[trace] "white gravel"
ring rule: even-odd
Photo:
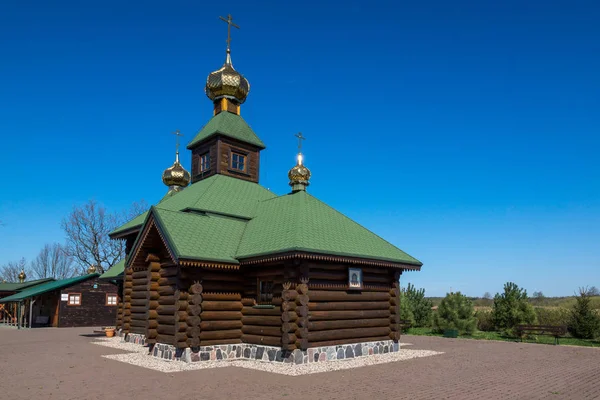
[[[438,355],[444,353],[427,350],[410,350],[401,348],[399,352],[336,361],[322,362],[298,365],[250,360],[235,360],[207,361],[191,363],[164,360],[148,355],[148,349],[140,345],[122,342],[120,337],[113,338],[101,338],[92,344],[100,345],[127,351],[126,354],[106,355],[102,357],[158,371],[167,373],[224,367],[239,367],[292,376],[334,371],[386,363],[404,361],[416,358]],[[401,343],[400,347],[411,345],[408,343]]]

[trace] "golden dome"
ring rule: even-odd
[[[27,277],[23,269],[18,276],[18,278],[21,283],[25,281]]]
[[[87,273],[88,274],[92,274],[96,272],[97,270],[96,266],[92,265],[88,268]]]
[[[292,188],[293,191],[304,190],[309,185],[309,181],[311,174],[310,170],[302,164],[303,158],[300,152],[297,157],[297,164],[288,172],[288,176],[290,180],[289,184]]]
[[[176,160],[172,166],[168,168],[163,172],[162,179],[164,184],[171,187],[184,187],[188,186],[191,180],[191,177],[189,172],[183,168],[179,161],[179,154],[177,151],[176,156]]]
[[[220,69],[209,74],[205,88],[206,95],[213,101],[222,98],[227,98],[235,100],[241,104],[245,101],[250,89],[250,85],[247,79],[233,68],[229,49],[227,52],[226,61]]]

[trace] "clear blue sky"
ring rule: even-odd
[[[155,203],[167,192],[159,177],[174,159],[174,129],[182,130],[186,144],[212,115],[212,106],[202,90],[208,73],[222,66],[227,26],[217,18],[231,13],[242,29],[233,31],[232,52],[234,66],[250,80],[251,91],[241,113],[268,147],[261,155],[261,184],[279,194],[287,193],[287,171],[294,163],[297,131],[305,134],[305,161],[314,174],[308,191],[425,263],[421,272],[405,273],[403,280],[426,288],[428,295],[443,295],[452,288],[473,296],[497,292],[508,279],[532,291],[541,290],[547,295],[571,295],[580,285],[600,285],[600,4],[596,1],[457,1],[389,2],[347,1],[270,2],[236,1],[225,2],[50,2],[12,0],[0,4],[0,169],[3,183],[0,188],[0,264],[23,257],[33,259],[44,243],[64,240],[60,222],[73,206],[94,198],[111,210],[121,210],[137,199]],[[189,168],[190,154],[184,149],[181,162]]]

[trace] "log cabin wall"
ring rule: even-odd
[[[133,270],[130,268],[126,268],[124,272],[123,294],[123,322],[122,333],[127,334],[131,332],[131,300],[133,284],[132,280]]]
[[[363,290],[348,290],[348,268],[355,265],[324,263],[303,264],[303,268],[308,268],[308,305],[309,317],[306,329],[296,331],[303,339],[307,339],[309,347],[325,346],[372,341],[387,340],[391,339],[392,323],[397,314],[392,315],[390,308],[394,301],[391,296],[393,279],[389,269],[370,267],[362,267],[363,275]]]
[[[181,271],[181,279],[180,283],[181,293],[186,295],[186,332],[187,346],[191,347],[206,346],[221,344],[236,344],[242,342],[242,294],[243,280],[239,270],[192,267],[183,267]]]
[[[157,296],[156,308],[150,311],[149,317],[153,319],[152,327],[156,326],[156,342],[172,345],[178,348],[182,348],[187,347],[187,322],[188,294],[181,289],[181,275],[180,268],[176,265],[172,263],[170,259],[164,258],[160,260],[156,292],[151,295]],[[154,333],[149,330],[149,333]]]
[[[123,294],[123,290],[124,282],[122,281],[118,281],[116,287],[117,285],[117,312],[116,325],[116,329],[122,329],[123,327],[123,315],[124,307]]]
[[[129,332],[137,334],[146,334],[147,318],[146,319],[148,304],[147,294],[148,280],[146,265],[134,265],[131,269],[131,292],[129,304],[130,304],[130,311]]]

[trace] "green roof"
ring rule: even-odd
[[[34,280],[21,283],[6,282],[0,283],[0,292],[17,292],[25,289],[29,287],[33,286],[50,281],[54,281],[54,278],[44,278],[42,279]]]
[[[100,275],[96,273],[66,279],[47,282],[31,287],[13,295],[0,299],[0,303],[15,302],[21,301],[33,297],[52,291],[59,290],[98,276]]]
[[[101,275],[100,274],[100,279],[114,279],[119,277],[124,271],[125,262],[125,258],[123,258],[123,259],[111,267]]]
[[[251,144],[259,148],[264,149],[265,145],[258,137],[242,117],[236,114],[228,112],[222,112],[212,117],[209,121],[196,135],[192,141],[188,144],[187,148],[190,149],[199,143],[215,135],[223,135],[238,140],[242,142]]]
[[[170,245],[177,258],[190,259],[199,259],[204,261],[230,263],[238,264],[235,254],[246,225],[246,220],[211,214],[202,215],[191,212],[187,213],[165,210],[153,206],[152,213]]]
[[[257,215],[248,224],[236,255],[240,259],[269,254],[291,251],[302,251],[352,257],[363,258],[410,264],[421,265],[419,261],[334,209],[304,191],[297,192],[262,202],[257,211]]]
[[[200,260],[210,262],[238,263],[241,259],[293,251],[299,251],[384,261],[421,266],[421,262],[304,191],[278,197],[258,184],[221,175],[216,175],[196,183],[151,209],[151,214],[177,258]]]

